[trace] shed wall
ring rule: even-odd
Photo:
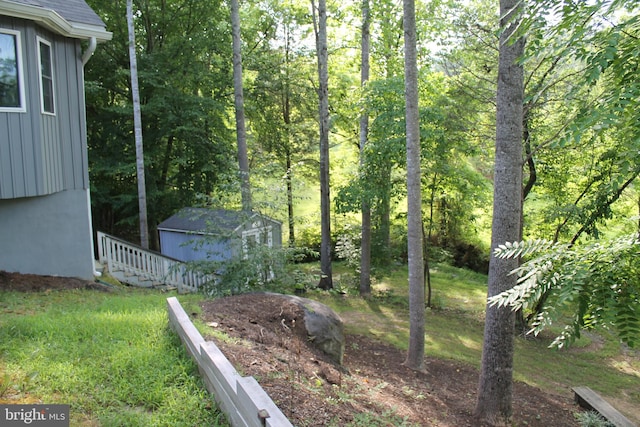
[[[202,260],[223,261],[231,258],[232,254],[229,242],[225,240],[215,241],[209,237],[205,239],[203,235],[192,234],[184,232],[161,230],[159,231],[161,251],[162,254],[185,262]]]

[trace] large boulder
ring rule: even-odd
[[[329,307],[316,301],[309,299],[291,295],[280,295],[299,306],[304,310],[304,321],[306,330],[310,340],[316,347],[322,351],[337,363],[342,364],[345,346],[344,329],[342,319]]]

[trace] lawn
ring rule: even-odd
[[[66,403],[71,405],[71,426],[227,426],[226,422],[204,388],[194,363],[187,356],[175,334],[168,327],[165,299],[173,294],[119,287],[115,292],[83,290],[50,291],[26,293],[0,291],[0,403]],[[571,348],[560,351],[547,348],[553,337],[551,332],[535,339],[517,338],[515,357],[515,378],[553,394],[569,396],[571,386],[586,385],[597,391],[634,421],[640,422],[640,353],[623,347],[604,331],[586,335]],[[481,361],[486,276],[437,264],[432,270],[433,307],[426,312],[426,357],[456,360],[477,368]],[[379,277],[374,284],[374,296],[366,301],[353,293],[353,276],[341,263],[334,266],[335,283],[347,293],[310,291],[306,296],[330,305],[344,319],[347,332],[369,335],[405,350],[408,342],[407,281],[406,268],[399,268]],[[189,313],[197,312],[203,297],[198,295],[179,295],[180,302]]]
[[[168,327],[166,299],[169,295],[153,291],[124,289],[113,293],[87,290],[73,290],[27,293],[0,291],[0,403],[61,403],[70,405],[70,426],[228,426],[204,387],[194,363],[189,359],[178,338]],[[200,300],[199,296],[181,296],[186,302]]]
[[[640,424],[640,351],[627,348],[608,332],[601,330],[596,333],[586,333],[569,349],[557,350],[548,348],[556,333],[561,330],[561,324],[553,330],[547,331],[537,337],[519,337],[516,341],[514,368],[514,378],[553,394],[572,395],[571,386],[590,386],[620,410]],[[435,265],[431,270],[433,307],[426,312],[426,358],[456,359],[476,368],[480,366],[483,336],[484,307],[486,299],[486,276],[444,265]],[[405,268],[384,274],[375,281],[373,287],[373,298],[365,301],[349,291],[344,295],[314,291],[308,296],[331,306],[345,320],[347,332],[372,335],[406,350],[409,334],[408,311],[408,276]],[[353,276],[339,263],[334,270],[338,286],[347,286]]]

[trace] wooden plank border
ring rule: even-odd
[[[611,423],[618,427],[638,427],[629,420],[594,391],[588,387],[581,386],[572,388],[575,395],[575,400],[578,405],[586,409],[596,411]]]
[[[228,420],[233,427],[294,427],[253,377],[242,377],[215,344],[205,340],[193,324],[175,296],[167,299],[167,304],[170,326],[177,333],[189,354],[197,364],[208,390],[213,396],[219,407],[226,415]]]

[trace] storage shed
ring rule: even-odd
[[[162,254],[182,261],[210,260],[215,261],[224,261],[246,253],[251,246],[261,244],[270,247],[282,247],[282,223],[257,212],[237,211],[218,209],[194,208],[184,208],[158,225],[158,229]]]

